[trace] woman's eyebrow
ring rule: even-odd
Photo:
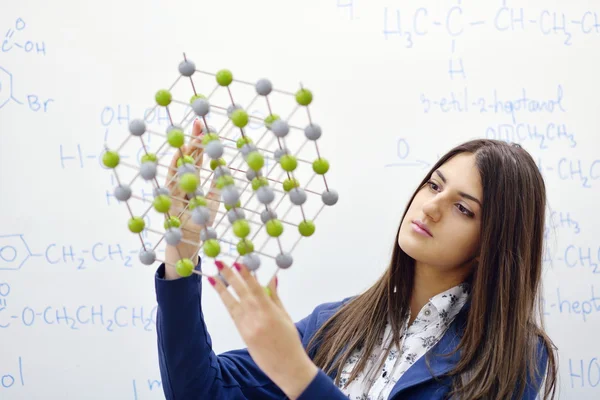
[[[459,195],[467,199],[469,199],[475,202],[482,208],[482,203],[475,197],[466,193],[458,191]],[[443,182],[446,184],[447,182],[446,178],[444,176],[441,171],[437,170],[434,172],[437,173]]]

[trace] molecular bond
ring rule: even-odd
[[[156,249],[163,239],[173,247],[183,242],[196,247],[196,255],[191,258],[180,257],[174,265],[179,276],[206,275],[195,269],[194,259],[202,252],[205,257],[241,259],[250,271],[255,271],[266,261],[275,261],[276,270],[289,268],[293,262],[292,253],[301,238],[314,235],[316,218],[324,208],[338,203],[338,193],[330,188],[325,176],[330,165],[319,153],[318,141],[322,135],[321,127],[312,121],[309,106],[313,100],[313,92],[301,86],[295,93],[276,89],[268,79],[261,79],[254,83],[233,78],[231,71],[223,69],[214,74],[196,69],[196,65],[184,55],[178,66],[179,75],[170,88],[156,91],[154,108],[142,118],[130,121],[128,135],[117,149],[110,150],[105,143],[101,162],[113,172],[118,184],[114,190],[114,197],[126,203],[129,216],[128,229],[140,236],[142,247],[138,255],[142,264],[151,265],[157,261]],[[202,125],[203,136],[194,142],[195,148],[191,154],[183,154],[186,138],[194,139],[186,130],[197,118]],[[169,119],[166,131],[148,117],[162,107]],[[151,212],[159,213],[163,226],[159,229],[147,225],[146,216]],[[176,165],[160,161],[172,149],[178,156]],[[141,233],[161,235],[154,246],[145,242]],[[124,161],[123,154],[138,153],[139,164]],[[137,195],[136,185],[151,194],[152,201]],[[176,198],[172,192],[174,188],[185,195]],[[182,117],[180,122],[173,121],[179,113]],[[164,178],[164,187],[159,182],[158,177]]]

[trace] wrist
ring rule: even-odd
[[[298,368],[287,374],[286,378],[279,386],[289,399],[293,400],[299,397],[306,389],[314,379],[318,373],[318,367],[314,364],[310,358],[306,357],[306,361],[301,364]]]

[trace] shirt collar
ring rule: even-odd
[[[470,283],[464,282],[436,295],[429,299],[429,303],[434,307],[438,313],[438,314],[446,314],[448,319],[452,319],[460,310],[469,298],[470,292]]]

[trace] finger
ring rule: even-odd
[[[171,186],[171,181],[177,170],[177,161],[179,158],[179,150],[176,150],[176,151],[171,160],[167,173],[166,186]]]
[[[280,307],[282,307],[282,304],[278,295],[277,290],[277,276],[274,276],[271,280],[267,286],[269,288],[269,292],[268,293],[273,302]]]
[[[240,304],[236,298],[229,292],[227,288],[221,280],[222,279],[216,279],[212,277],[208,277],[209,282],[215,289],[219,295],[228,311],[231,317],[235,320],[240,313],[242,309]]]
[[[247,287],[249,292],[258,299],[262,301],[266,300],[269,294],[265,290],[256,279],[250,272],[245,265],[237,262],[233,266],[238,270],[239,274],[245,283]]]
[[[239,275],[234,273],[232,269],[219,260],[215,260],[215,264],[220,273],[234,290],[242,303],[245,303],[248,299],[250,292],[248,287],[244,281]]]
[[[276,274],[269,283],[268,287],[269,293],[271,299],[283,314],[287,317],[290,322],[295,323],[285,308],[278,294],[278,279]]]
[[[189,148],[191,153],[194,154],[195,163],[198,167],[202,165],[203,157],[203,152],[202,139],[204,134],[203,132],[202,125],[199,119],[195,119],[193,125],[192,132],[192,136],[190,140]]]
[[[278,294],[278,280],[277,276],[274,276],[270,282],[269,281],[268,287],[270,290],[270,296],[269,296],[274,303],[287,315],[288,315]]]

